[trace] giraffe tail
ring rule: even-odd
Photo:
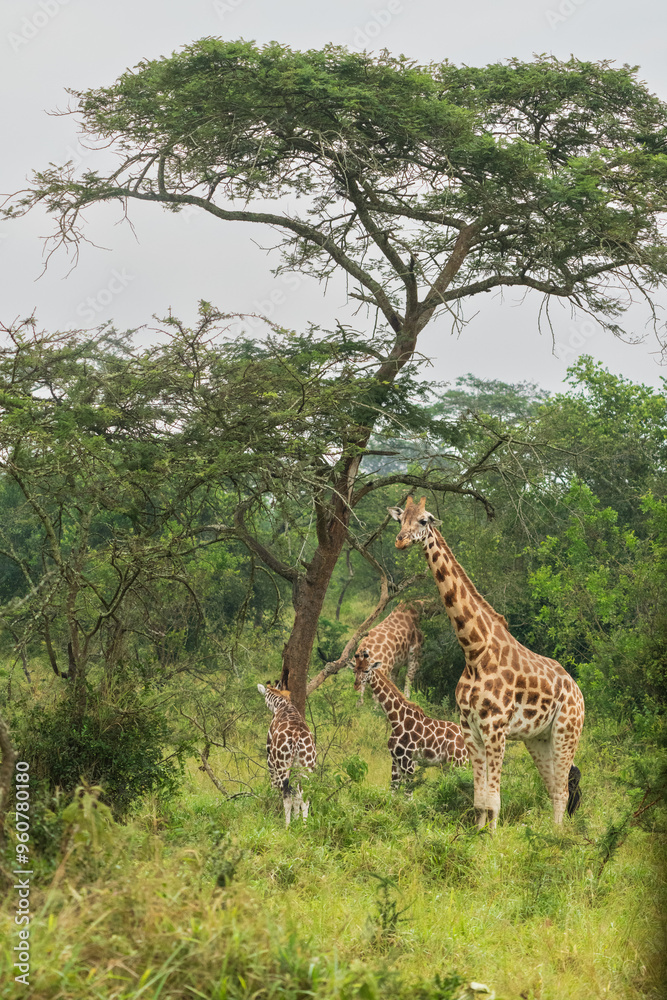
[[[567,813],[570,818],[574,813],[579,806],[581,801],[581,792],[579,788],[581,773],[577,766],[572,765],[570,769],[568,781],[568,789],[569,795],[567,805]]]

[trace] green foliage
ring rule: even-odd
[[[185,745],[165,759],[165,753],[171,745],[171,733],[163,715],[147,704],[128,698],[116,705],[101,703],[89,708],[81,721],[74,719],[67,703],[62,701],[51,708],[40,705],[29,709],[14,728],[14,737],[22,759],[31,761],[31,773],[51,793],[58,787],[67,794],[75,791],[83,780],[89,785],[101,785],[116,817],[123,817],[137,800],[153,791],[168,797],[176,792],[180,775],[179,764],[186,750]]]
[[[399,908],[399,904],[395,894],[399,890],[395,879],[372,872],[368,872],[369,876],[377,880],[378,884],[376,898],[374,904],[374,911],[369,920],[369,924],[373,931],[373,935],[376,940],[390,943],[397,935],[399,922],[405,922],[407,918],[402,916],[410,909],[410,905]]]
[[[142,62],[110,86],[73,92],[83,134],[102,140],[120,155],[120,167],[107,177],[92,168],[77,177],[70,163],[36,172],[29,192],[20,192],[3,213],[11,219],[41,202],[57,219],[57,240],[67,243],[81,238],[80,215],[87,205],[113,199],[155,201],[175,212],[193,204],[220,220],[268,224],[285,232],[279,270],[295,270],[323,277],[341,267],[362,291],[354,293],[381,312],[390,329],[407,333],[405,360],[412,354],[417,333],[444,303],[456,310],[467,297],[495,287],[518,286],[583,304],[613,330],[632,299],[622,300],[610,276],[625,268],[648,296],[665,278],[667,257],[659,220],[665,206],[667,112],[664,104],[637,79],[637,68],[541,55],[529,63],[514,59],[480,68],[439,63],[421,66],[403,56],[351,52],[333,45],[300,53],[274,41],[260,48],[249,42],[204,38],[167,57]],[[304,201],[302,214],[285,213],[280,199],[291,193]],[[403,362],[382,368],[387,385]]]
[[[453,632],[451,624],[445,613],[419,624],[424,636],[420,668],[416,682],[418,688],[428,694],[429,700],[435,704],[439,704],[455,706],[455,690],[465,665],[465,658]]]
[[[641,499],[652,490],[664,497],[664,473],[667,462],[667,396],[664,391],[632,382],[622,376],[612,374],[589,356],[584,355],[569,369],[568,380],[573,388],[569,393],[555,396],[544,411],[563,445],[571,453],[563,458],[561,467],[585,482],[600,502],[618,512],[621,523],[641,534],[643,521]]]
[[[545,628],[553,655],[576,670],[587,701],[600,711],[632,718],[633,714],[650,715],[664,710],[667,687],[667,643],[665,589],[666,503],[648,496],[639,508],[645,514],[643,539],[619,525],[617,511],[602,507],[586,485],[574,483],[566,499],[572,511],[567,528],[561,536],[546,538],[537,551],[540,564],[530,578],[533,596],[541,605],[534,630]]]
[[[667,728],[662,720],[662,724],[657,734],[657,745],[650,746],[644,751],[631,754],[618,778],[619,783],[625,790],[629,804],[622,815],[612,820],[598,841],[599,871],[615,856],[633,827],[658,832],[664,836],[667,832]]]
[[[642,744],[626,729],[597,728],[590,718],[580,753],[586,794],[576,821],[555,832],[546,802],[526,799],[525,785],[535,768],[523,747],[508,746],[500,823],[493,840],[460,823],[470,770],[432,771],[411,802],[388,793],[389,765],[381,721],[370,704],[358,710],[349,676],[331,681],[338,717],[355,712],[341,747],[333,746],[308,823],[285,830],[277,793],[275,812],[265,807],[262,772],[249,785],[260,796],[222,799],[203,773],[193,765],[178,798],[159,810],[151,799],[113,831],[113,842],[95,853],[85,846],[71,852],[58,876],[41,868],[33,880],[34,989],[45,1000],[65,994],[73,1000],[114,993],[128,1000],[144,985],[169,1000],[188,994],[246,998],[271,990],[274,995],[335,1000],[360,997],[435,1000],[471,1000],[493,990],[502,997],[549,995],[586,1000],[592,995],[641,998],[661,982],[657,911],[662,893],[655,866],[660,861],[664,804],[646,809],[623,833],[602,865],[608,831],[653,802],[664,763],[660,748]],[[346,773],[350,745],[369,767],[365,780],[338,790],[334,775]],[[14,935],[11,896],[0,910],[0,933]],[[230,752],[217,748],[210,759],[215,770],[225,767]],[[253,754],[258,732],[250,725],[248,751]],[[324,727],[328,716],[315,708],[314,723]],[[60,863],[72,840],[60,836]],[[88,807],[92,823],[94,790],[88,790]],[[10,984],[7,955],[0,976]],[[83,811],[75,804],[65,806],[77,819]],[[448,787],[449,808],[441,808]]]
[[[368,770],[368,765],[357,753],[341,761],[341,770],[354,784],[361,784],[367,776]]]
[[[317,627],[317,649],[319,659],[323,662],[333,662],[340,656],[349,628],[344,622],[329,619],[325,616],[320,616]]]
[[[207,860],[207,870],[211,872],[216,885],[220,888],[226,888],[231,885],[237,874],[240,865],[246,855],[246,851],[238,846],[233,840],[229,832],[216,829],[213,835],[211,850]]]

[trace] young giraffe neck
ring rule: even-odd
[[[418,707],[407,701],[391,680],[377,669],[372,669],[370,675],[369,684],[379,703],[387,715],[392,711],[399,711],[409,704],[413,709]]]
[[[472,661],[482,652],[494,631],[498,635],[499,631],[509,638],[506,620],[480,594],[464,570],[456,560],[451,550],[437,529],[432,526],[423,542],[424,552],[443,602],[467,661]]]

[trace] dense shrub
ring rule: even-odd
[[[154,709],[134,701],[122,707],[101,702],[89,706],[80,722],[74,719],[68,701],[63,700],[50,709],[35,705],[21,720],[15,734],[20,758],[30,762],[32,776],[52,793],[57,787],[69,794],[83,781],[103,787],[105,796],[117,817],[125,815],[134,801],[149,792],[158,792],[162,795],[172,795],[177,788],[181,756],[185,748],[165,759],[164,752],[169,743],[170,735],[166,720]]]

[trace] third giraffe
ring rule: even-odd
[[[507,739],[523,741],[544,781],[552,803],[555,823],[561,824],[566,807],[570,816],[579,803],[578,770],[572,765],[584,721],[584,700],[578,685],[557,661],[528,650],[510,634],[506,621],[478,592],[436,527],[433,515],[426,511],[424,496],[417,505],[409,496],[405,509],[390,507],[390,513],[402,525],[395,544],[401,550],[416,542],[422,544],[427,561],[465,657],[466,665],[456,690],[456,698],[461,714],[461,726],[473,768],[474,780],[474,803],[479,827],[495,828],[500,808],[500,775]]]
[[[366,664],[380,663],[379,669],[390,675],[396,666],[407,664],[407,671],[404,689],[405,697],[410,698],[412,682],[419,666],[419,656],[424,637],[417,626],[425,601],[416,601],[408,604],[401,603],[381,622],[369,631],[367,635],[361,640],[355,654],[355,662],[358,667],[364,659]],[[363,704],[365,682],[361,682],[358,704]]]

